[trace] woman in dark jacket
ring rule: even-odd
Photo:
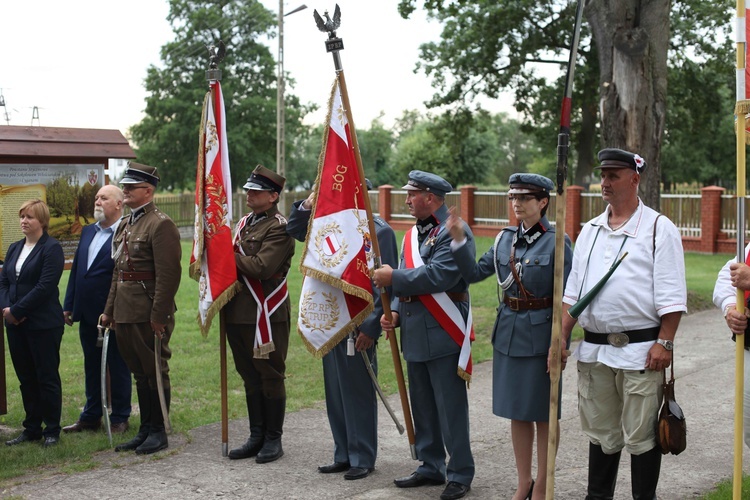
[[[47,205],[40,199],[26,201],[19,209],[20,225],[25,238],[10,245],[0,275],[0,303],[7,333],[9,350],[14,368],[19,381],[26,416],[23,422],[24,431],[17,437],[5,443],[10,446],[44,438],[43,447],[55,446],[59,441],[62,400],[61,380],[59,375],[60,347],[64,326],[64,321],[59,296],[58,285],[64,266],[64,256],[61,244],[47,233],[50,215]]]

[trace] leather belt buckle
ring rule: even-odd
[[[519,309],[520,303],[519,299],[514,297],[508,297],[507,300],[506,304],[507,304],[511,311],[517,312],[521,309]]]
[[[629,338],[627,334],[623,333],[609,333],[607,336],[607,342],[614,347],[622,348],[629,344]]]

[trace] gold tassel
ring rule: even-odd
[[[269,354],[275,351],[275,345],[273,341],[259,346],[254,349],[254,353],[253,357],[256,359],[269,359]]]

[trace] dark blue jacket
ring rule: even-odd
[[[16,263],[26,240],[24,239],[11,244],[7,252],[0,277],[0,309],[10,306],[12,315],[19,320],[26,318],[17,328],[28,330],[45,330],[64,326],[63,310],[60,303],[58,286],[64,267],[64,254],[60,243],[45,231],[25,261],[17,278],[15,270]]]
[[[100,249],[88,270],[86,268],[88,261],[90,245],[96,233],[96,227],[92,224],[83,228],[78,246],[73,261],[64,302],[64,311],[71,311],[73,322],[85,321],[90,324],[96,324],[100,315],[104,309],[112,279],[114,263],[111,257],[111,246],[112,236],[110,235]]]

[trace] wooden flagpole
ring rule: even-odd
[[[559,406],[559,385],[561,370],[561,347],[562,328],[565,243],[566,193],[567,163],[570,138],[570,125],[571,105],[574,77],[583,11],[583,0],[578,0],[573,35],[571,42],[564,95],[562,105],[557,154],[557,180],[554,277],[553,300],[554,307],[553,314],[549,368],[550,378],[550,397],[548,427],[548,438],[546,482],[546,498],[554,499],[554,475],[559,434],[558,410]]]
[[[222,457],[228,457],[228,398],[226,332],[225,317],[223,308],[220,312],[220,333],[219,338],[220,346],[220,387],[221,409],[221,441]],[[206,72],[206,78],[209,82],[214,81],[220,82],[221,78],[221,70],[218,69],[218,64],[221,60],[225,51],[223,42],[219,41],[218,47],[209,47],[210,56],[209,68]],[[210,85],[210,101],[209,105],[213,108],[215,103],[215,87]],[[216,116],[216,110],[214,107],[214,116]],[[224,115],[220,119],[225,120]],[[203,136],[203,130],[200,135]]]
[[[337,4],[333,20],[325,14],[329,22],[323,23],[316,10],[315,15],[320,30],[329,33],[329,37],[326,41],[326,51],[332,53],[338,82],[341,92],[342,101],[349,125],[353,150],[359,173],[360,183],[360,189],[366,193],[366,189],[363,185],[365,176],[352,115],[344,73],[341,62],[339,51],[344,49],[342,39],[336,37],[336,30],[340,24],[340,10]],[[398,345],[395,335],[395,331],[390,331],[388,335],[404,418],[412,459],[417,460],[415,442],[415,436],[413,424]],[[365,194],[364,199],[375,262],[375,268],[379,268],[381,264],[379,244],[376,235],[369,196]],[[385,317],[390,321],[392,317],[389,297],[385,289],[381,289],[381,300]]]
[[[735,109],[736,121],[736,176],[737,184],[736,195],[737,215],[736,226],[737,234],[736,241],[737,263],[745,262],[744,238],[745,234],[746,160],[746,114],[749,110],[746,92],[745,72],[746,60],[746,18],[745,0],[737,0],[736,7],[736,41],[737,83],[736,94],[737,104]],[[743,418],[744,368],[744,338],[737,336],[735,350],[735,395],[734,440],[733,495],[734,500],[740,500],[742,487]],[[737,288],[736,309],[742,315],[745,311],[745,296],[744,291]]]

